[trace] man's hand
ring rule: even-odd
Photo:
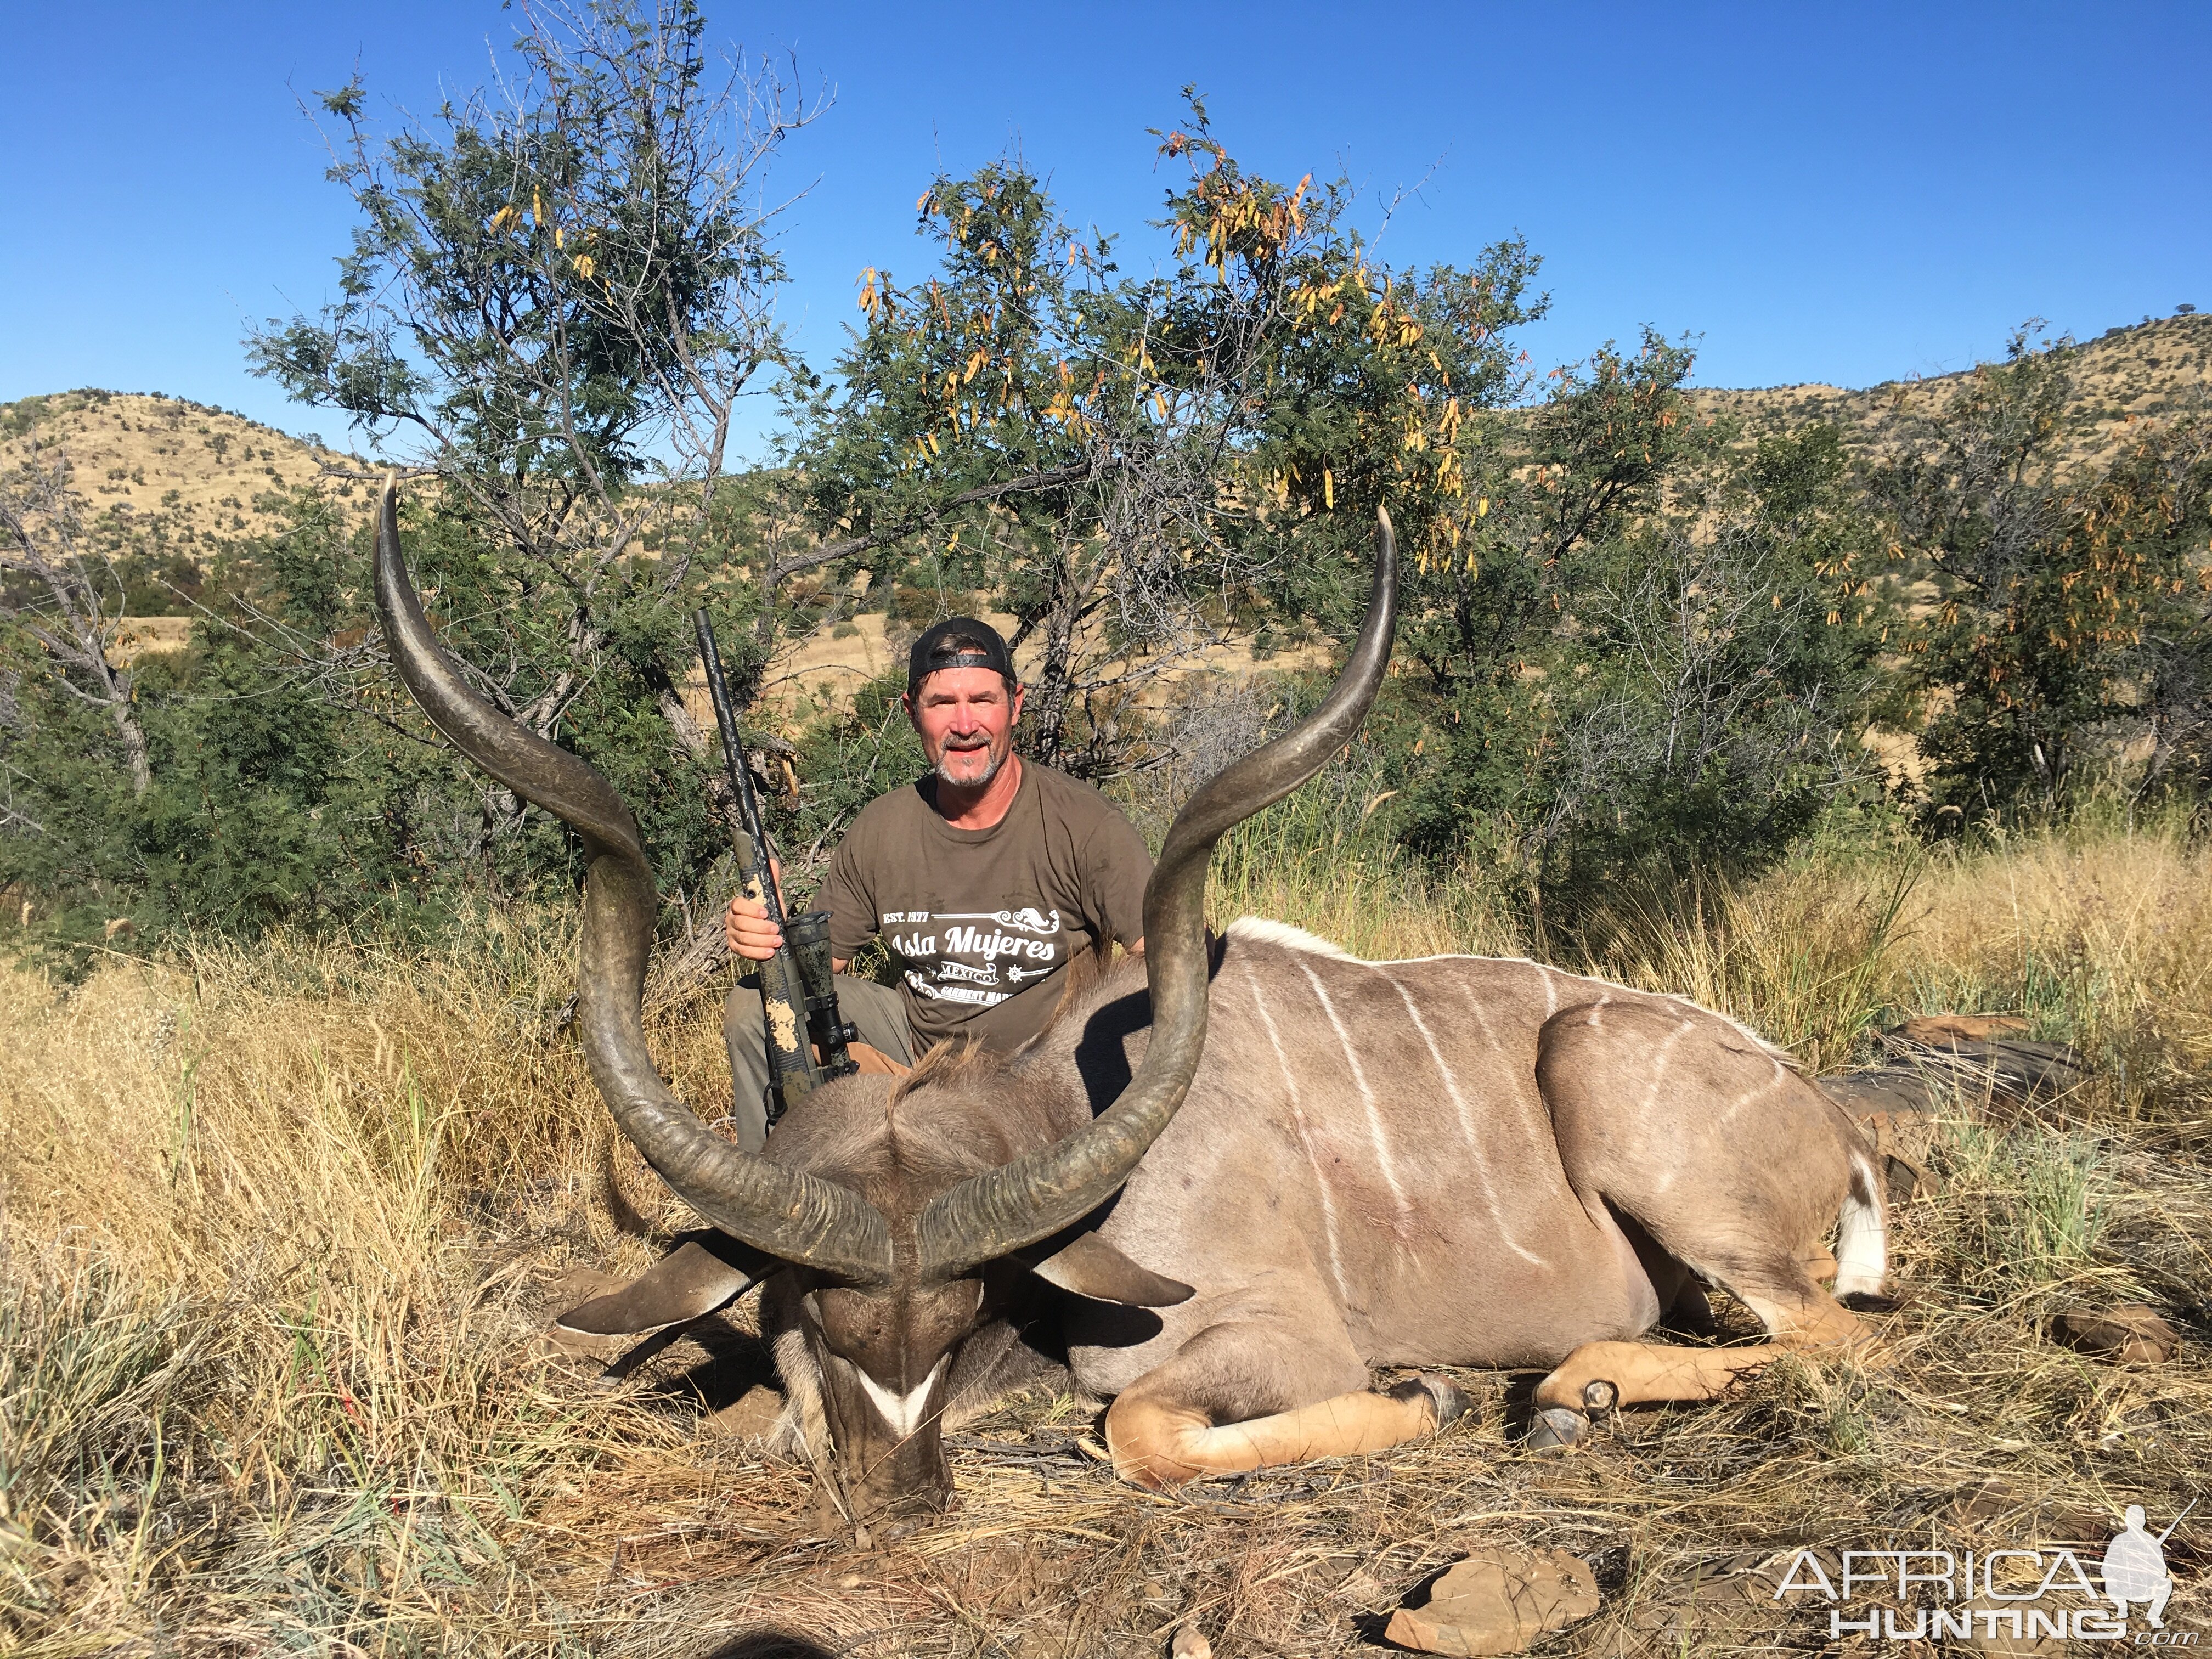
[[[771,919],[765,902],[749,899],[740,894],[732,899],[725,916],[726,937],[730,952],[742,959],[757,962],[769,960],[782,945],[784,939],[779,924]],[[780,865],[771,864],[771,873],[780,894],[781,878]]]

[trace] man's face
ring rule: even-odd
[[[987,666],[941,669],[927,676],[907,700],[909,714],[921,741],[925,757],[942,782],[961,788],[979,788],[991,781],[1011,752],[1012,732],[1022,710],[1023,690],[1017,685],[1010,696],[1003,677]]]

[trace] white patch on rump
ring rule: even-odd
[[[1880,1294],[1886,1274],[1886,1236],[1875,1170],[1856,1152],[1851,1157],[1852,1179],[1841,1206],[1837,1254],[1838,1267],[1833,1292],[1838,1297],[1854,1294]]]
[[[918,1386],[905,1395],[896,1395],[860,1367],[854,1367],[866,1394],[892,1431],[902,1439],[912,1436],[921,1425],[932,1389],[947,1361],[942,1358]]]

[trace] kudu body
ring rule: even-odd
[[[1784,1343],[1848,1340],[1855,1322],[1803,1265],[1841,1210],[1839,1293],[1879,1288],[1883,1220],[1869,1158],[1840,1112],[1753,1036],[1706,1010],[1522,963],[1457,957],[1367,964],[1274,924],[1238,922],[1209,948],[1201,920],[1206,863],[1219,835],[1310,778],[1357,727],[1386,668],[1395,610],[1395,551],[1383,519],[1371,611],[1337,688],[1307,721],[1217,776],[1177,816],[1146,897],[1146,957],[1070,994],[1054,1024],[1011,1060],[938,1052],[906,1078],[848,1077],[807,1095],[755,1158],[716,1138],[666,1090],[646,1051],[638,1010],[656,902],[633,820],[595,771],[491,711],[433,640],[405,573],[389,487],[378,540],[378,597],[395,664],[432,720],[477,763],[581,833],[589,859],[579,976],[579,1033],[594,1078],[618,1123],[672,1188],[712,1224],[631,1287],[563,1316],[576,1329],[636,1332],[700,1316],[766,1277],[765,1319],[792,1402],[786,1425],[850,1513],[941,1501],[951,1491],[939,1433],[943,1417],[1064,1362],[1080,1387],[1115,1398],[1106,1430],[1117,1468],[1145,1485],[1390,1445],[1431,1430],[1461,1409],[1455,1390],[1428,1376],[1370,1392],[1370,1365],[1557,1365],[1538,1392],[1544,1433],[1572,1439],[1590,1410],[1637,1399],[1706,1397],[1774,1350],[1660,1348],[1630,1343],[1709,1278],[1746,1301]]]

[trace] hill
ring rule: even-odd
[[[2212,372],[2212,316],[2185,315],[2113,329],[2081,345],[2075,362],[2075,394],[2066,421],[2069,459],[2090,464],[2108,453],[2129,423],[2204,404]],[[1858,391],[1815,384],[1744,389],[1695,388],[1689,396],[1702,413],[1739,419],[1748,439],[1775,434],[1814,422],[1833,423],[1861,453],[1893,453],[1930,441],[1934,420],[1972,370],[1940,376],[1887,382]]]
[[[364,462],[212,406],[163,396],[87,389],[0,404],[0,465],[13,465],[28,459],[33,445],[68,453],[77,487],[100,515],[146,521],[161,517],[208,540],[255,534],[275,522],[255,505],[258,495],[313,483],[325,464],[359,469]]]
[[[97,542],[140,555],[159,567],[181,561],[203,569],[229,544],[279,527],[264,500],[318,481],[325,464],[358,469],[360,460],[209,405],[162,396],[84,389],[0,404],[0,471],[10,471],[38,453],[67,458],[71,482],[89,511],[87,528]],[[141,591],[133,607],[152,625],[130,630],[139,649],[182,644],[188,605],[179,599],[163,600],[158,588]],[[368,512],[368,495],[362,486],[341,483],[338,493]]]
[[[204,404],[156,395],[82,390],[0,404],[0,471],[26,460],[33,447],[67,453],[75,483],[92,509],[94,533],[162,564],[180,560],[204,568],[226,545],[279,527],[264,501],[321,478],[325,465],[359,470],[361,460]],[[2212,317],[2190,314],[2112,330],[2080,346],[2067,428],[2069,456],[2087,465],[2108,453],[2129,423],[2206,404],[2212,368]],[[1758,388],[1694,388],[1689,395],[1701,413],[1737,420],[1749,440],[1818,422],[1834,423],[1861,453],[1892,453],[1932,441],[1934,420],[1971,371],[1853,390],[1815,384]],[[810,641],[790,651],[772,678],[784,692],[860,682],[881,672],[895,653],[880,616],[871,611],[832,636]],[[157,589],[123,642],[131,652],[180,647],[189,633],[188,604],[162,601]],[[371,493],[365,485],[341,482],[336,492],[367,514]]]

